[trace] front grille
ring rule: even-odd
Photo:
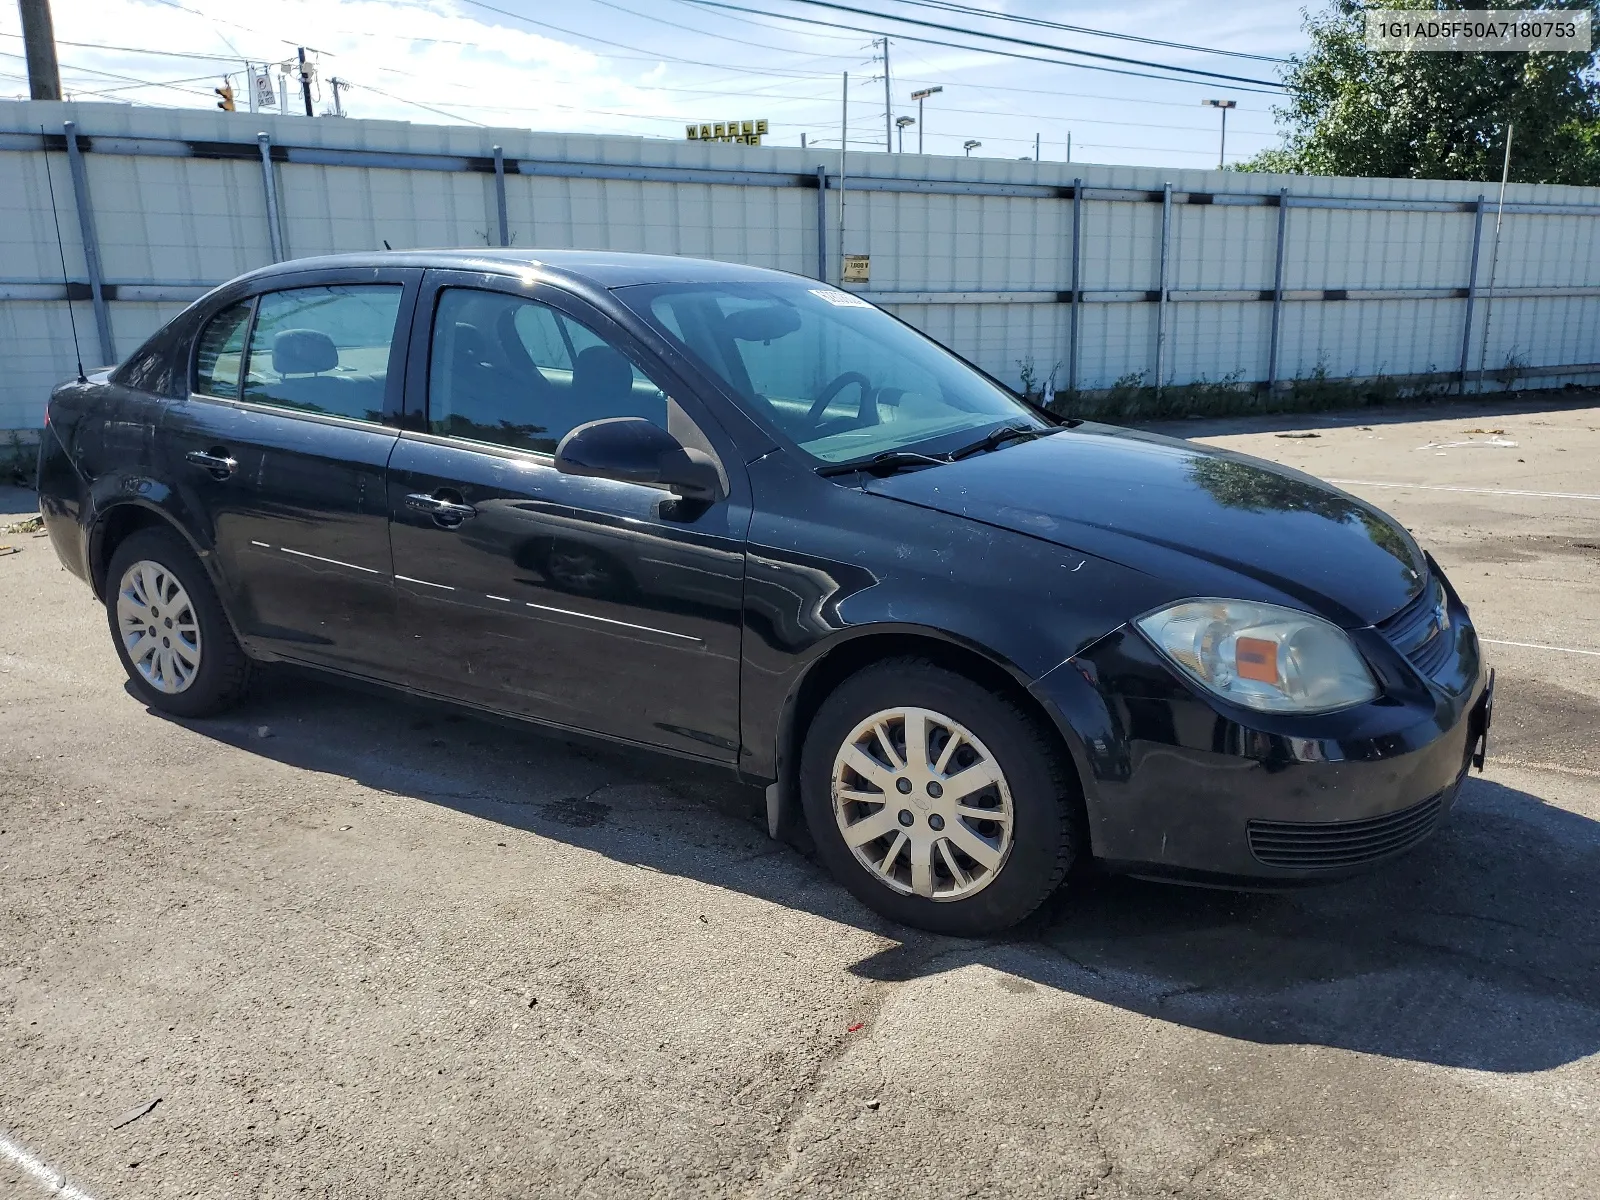
[[[1426,677],[1432,678],[1449,658],[1455,642],[1454,630],[1445,592],[1437,579],[1430,578],[1419,594],[1398,612],[1376,626],[1381,634]]]
[[[1328,870],[1355,867],[1405,851],[1432,834],[1440,818],[1446,795],[1443,791],[1414,806],[1382,816],[1352,821],[1330,822],[1286,822],[1251,820],[1247,825],[1248,839],[1252,855],[1264,865],[1302,870]]]

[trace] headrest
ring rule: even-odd
[[[279,376],[319,373],[337,368],[339,359],[338,350],[331,338],[321,331],[308,329],[286,329],[277,333],[273,339],[272,358],[273,369]]]
[[[578,354],[573,371],[573,390],[582,396],[596,394],[606,397],[628,394],[632,387],[632,369],[627,358],[620,352],[608,346],[598,345],[586,348]]]
[[[470,323],[458,322],[454,325],[454,350],[458,359],[468,359],[474,362],[480,362],[486,358],[485,342],[479,329]]]

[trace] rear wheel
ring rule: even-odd
[[[180,536],[171,530],[151,528],[137,531],[119,545],[108,568],[107,616],[116,649],[136,693],[149,706],[184,717],[210,716],[233,707],[248,689],[252,666],[237,641],[203,567]]]
[[[925,659],[896,659],[874,665],[847,680],[825,701],[808,731],[802,755],[802,798],[813,839],[830,870],[863,902],[893,920],[948,935],[979,936],[1004,930],[1032,913],[1063,879],[1075,855],[1079,791],[1069,762],[1049,731],[1009,700]]]

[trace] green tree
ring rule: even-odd
[[[1595,53],[1497,53],[1377,52],[1365,47],[1365,10],[1378,7],[1445,11],[1462,7],[1439,0],[1384,0],[1366,5],[1355,0],[1335,0],[1320,14],[1302,10],[1311,48],[1292,59],[1282,74],[1290,99],[1273,113],[1285,130],[1285,143],[1239,165],[1237,169],[1327,175],[1497,180],[1501,170],[1507,122],[1515,122],[1510,175],[1514,181],[1589,185],[1600,184],[1600,74]],[[1525,4],[1543,9],[1584,9],[1589,0]],[[1484,0],[1468,0],[1466,8],[1492,7]]]

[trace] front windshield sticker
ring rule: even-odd
[[[832,305],[842,307],[854,307],[871,308],[870,304],[856,296],[843,291],[832,289],[810,289],[811,293]]]

